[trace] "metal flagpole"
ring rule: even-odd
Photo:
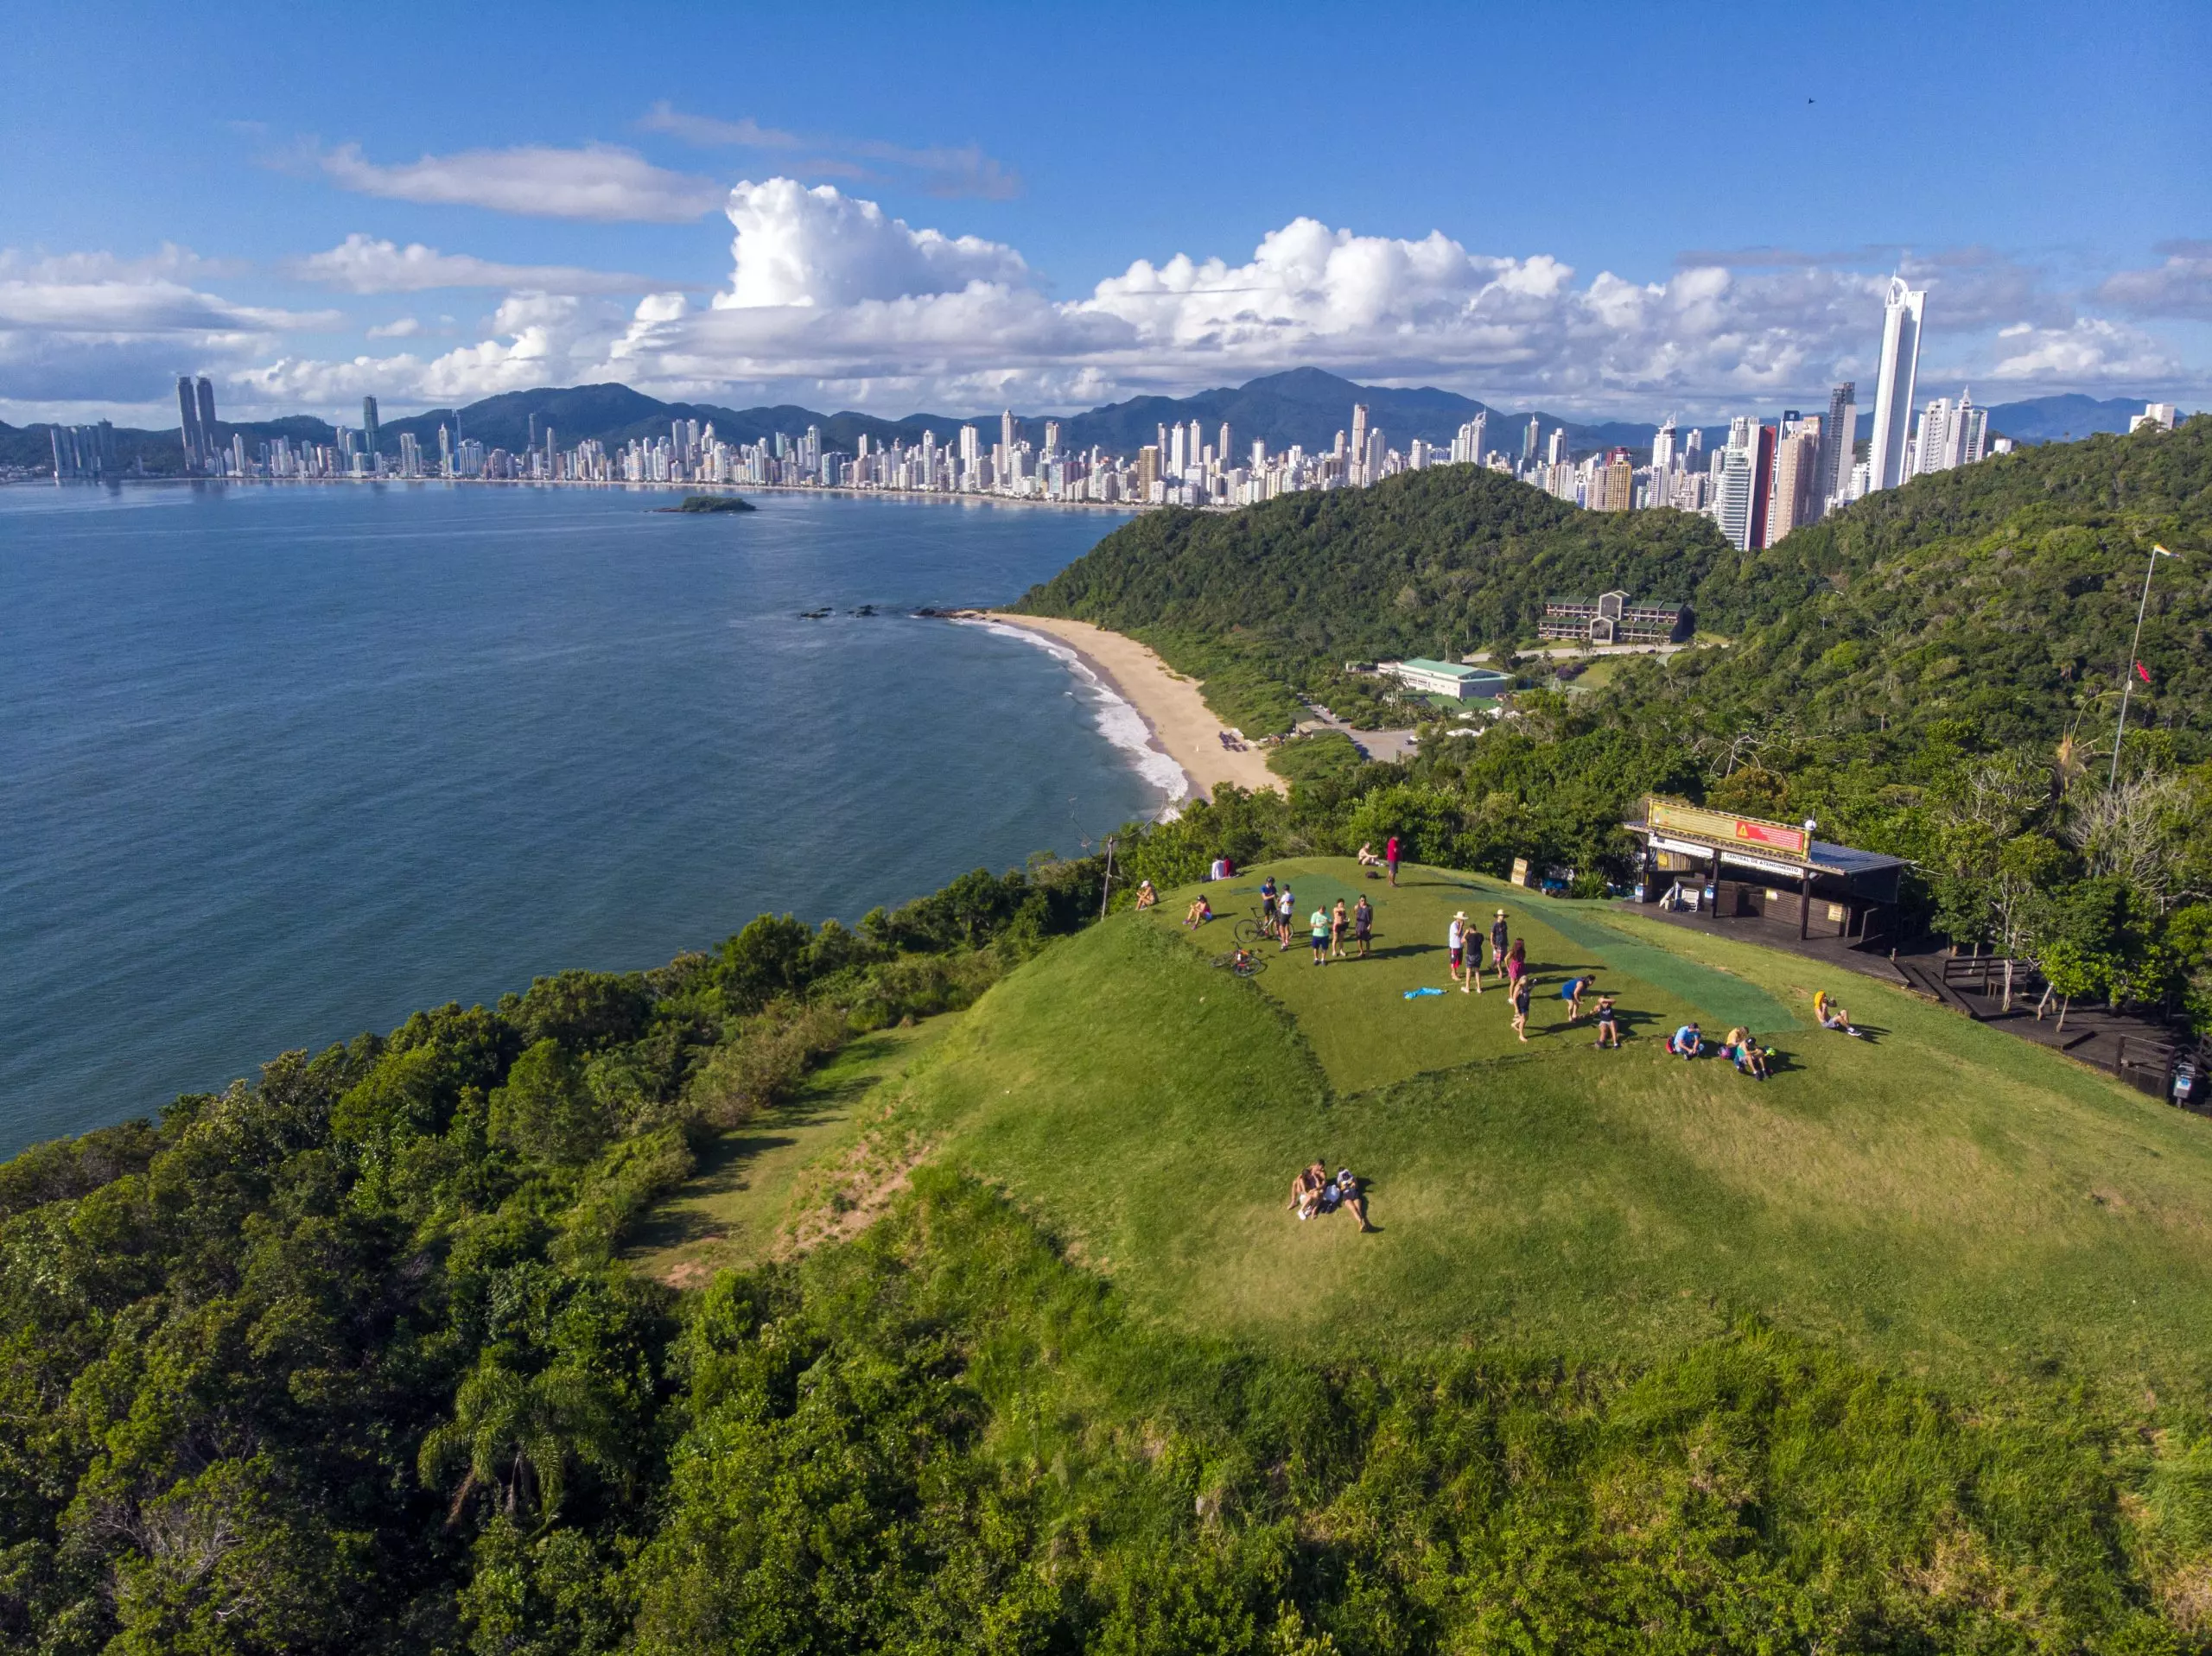
[[[2145,579],[2139,605],[2139,612],[2127,661],[2125,665],[2123,696],[2108,782],[2108,792],[2116,786],[2117,770],[2128,705],[2136,676],[2140,633],[2147,606],[2148,593],[2158,557],[2175,555],[2155,542],[2146,568]]]

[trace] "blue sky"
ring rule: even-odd
[[[1300,364],[1566,411],[1712,415],[1814,401],[1832,378],[1871,375],[1882,280],[1898,263],[1930,293],[1923,375],[1994,402],[2057,390],[2212,400],[2212,130],[2201,86],[2212,60],[2212,6],[1948,8],[1902,17],[1866,7],[1015,8],[299,8],[18,9],[0,73],[0,418],[152,414],[175,371],[213,373],[227,412],[340,411],[374,391],[395,411],[541,384],[619,378],[658,395],[904,410],[1072,408],[1139,391],[1194,390]]]

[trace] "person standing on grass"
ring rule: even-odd
[[[1394,834],[1387,839],[1384,859],[1388,870],[1390,885],[1395,888],[1398,883],[1398,869],[1401,858],[1401,845],[1398,836]]]
[[[1340,897],[1333,904],[1331,912],[1331,959],[1342,959],[1344,955],[1344,942],[1350,923],[1346,904]]]
[[[1465,917],[1464,910],[1456,913],[1447,926],[1446,943],[1449,959],[1449,973],[1452,981],[1461,986],[1465,993],[1465,986],[1460,982],[1465,942]]]
[[[1287,881],[1277,897],[1277,932],[1280,941],[1279,952],[1285,952],[1290,947],[1294,918],[1294,896]]]
[[[1505,982],[1505,961],[1509,942],[1509,928],[1506,911],[1501,908],[1496,911],[1490,934],[1491,948],[1491,968],[1498,974],[1501,983]]]
[[[1330,930],[1329,918],[1326,910],[1318,907],[1310,915],[1309,926],[1314,965],[1326,964]]]
[[[1525,939],[1514,939],[1506,955],[1503,974],[1510,989],[1517,990],[1518,986],[1528,977],[1528,968],[1525,958]]]
[[[1373,910],[1363,891],[1359,898],[1352,916],[1353,930],[1360,959],[1369,955],[1372,927]]]
[[[1511,989],[1512,1027],[1519,1040],[1525,1044],[1528,1039],[1526,1026],[1529,1011],[1532,989],[1530,979],[1524,973],[1515,980]]]

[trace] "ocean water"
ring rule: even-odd
[[[156,1110],[180,1092],[217,1088],[276,1053],[391,1027],[419,1006],[486,1001],[560,968],[641,968],[719,940],[762,910],[851,920],[981,865],[1000,870],[1042,848],[1077,853],[1121,822],[1159,812],[1181,783],[1130,711],[1060,654],[1000,629],[912,619],[907,610],[1006,600],[1090,549],[1117,517],[1014,505],[760,495],[753,515],[657,515],[670,493],[430,485],[365,486],[197,485],[0,490],[0,1150]]]

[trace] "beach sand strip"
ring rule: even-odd
[[[1221,720],[1205,704],[1198,681],[1175,673],[1149,648],[1128,637],[1078,620],[986,611],[991,621],[1046,636],[1072,649],[1109,688],[1135,707],[1148,726],[1157,744],[1184,770],[1195,793],[1208,797],[1224,783],[1250,790],[1287,790],[1283,780],[1267,768],[1264,753],[1255,747],[1232,752],[1220,741]]]

